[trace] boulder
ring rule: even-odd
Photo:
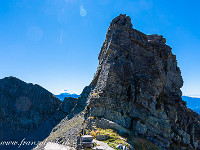
[[[105,141],[110,137],[107,135],[96,135],[96,139],[100,141]]]
[[[81,142],[93,142],[91,141],[95,138],[92,136],[88,135],[85,135],[81,136]]]

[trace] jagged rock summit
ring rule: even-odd
[[[183,81],[180,70],[177,64],[176,56],[172,54],[171,47],[166,44],[166,39],[158,35],[147,35],[135,29],[133,29],[130,17],[123,15],[118,15],[111,23],[107,33],[105,42],[104,42],[99,55],[99,64],[97,71],[91,84],[92,90],[88,98],[87,105],[87,118],[92,116],[109,120],[110,120],[127,129],[136,136],[143,137],[159,146],[162,149],[197,149],[200,138],[200,127],[199,122],[195,114],[186,107],[186,103],[181,99],[182,93],[180,89],[183,85]]]

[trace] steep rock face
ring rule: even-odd
[[[180,89],[183,85],[183,81],[179,67],[177,65],[176,56],[172,54],[171,47],[165,44],[166,40],[163,36],[155,35],[146,35],[135,29],[133,29],[130,17],[124,15],[120,15],[114,19],[111,23],[106,36],[106,39],[102,47],[98,58],[99,60],[99,64],[97,71],[91,84],[92,90],[88,98],[87,104],[88,116],[93,116],[102,117],[112,121],[132,131],[136,135],[141,136],[155,143],[164,149],[172,149],[176,147],[195,148],[197,147],[197,142],[200,138],[198,126],[199,124],[195,115],[186,107],[186,103],[181,98],[182,94]]]
[[[48,91],[38,85],[28,84],[14,77],[7,77],[0,80],[0,116],[1,132],[3,136],[1,136],[1,140],[19,140],[31,132],[37,127],[53,115],[61,103],[61,101]],[[17,135],[13,133],[18,132]],[[10,129],[7,131],[8,127]]]

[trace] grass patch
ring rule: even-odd
[[[95,96],[98,96],[98,93],[94,93],[91,95]]]
[[[107,143],[108,143],[109,146],[117,150],[117,146],[118,144],[122,144],[128,148],[130,149],[129,145],[125,142],[128,140],[122,137],[115,131],[111,129],[107,129],[97,128],[97,130],[95,131],[92,130],[90,133],[93,137],[94,136],[95,139],[97,135],[108,135],[108,139],[102,142]]]
[[[140,137],[135,138],[132,136],[126,135],[128,136],[120,136],[115,130],[111,129],[107,129],[97,128],[97,130],[95,131],[89,131],[88,134],[92,135],[96,140],[96,136],[99,135],[108,135],[108,139],[101,142],[108,143],[108,145],[116,150],[117,150],[117,146],[118,144],[122,144],[128,148],[130,149],[130,145],[127,143],[131,143],[135,144],[133,146],[135,150],[160,150],[160,148],[144,138],[138,138]]]

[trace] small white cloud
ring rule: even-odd
[[[192,94],[190,95],[191,94],[187,95],[187,96],[195,98],[200,98],[200,94]]]
[[[69,90],[63,89],[65,90],[62,90],[57,94],[54,95],[60,95],[58,94],[64,93],[75,94],[79,95],[81,93],[76,91],[77,90]]]
[[[80,14],[83,18],[84,17],[87,15],[87,12],[84,8],[82,4],[80,7]]]

